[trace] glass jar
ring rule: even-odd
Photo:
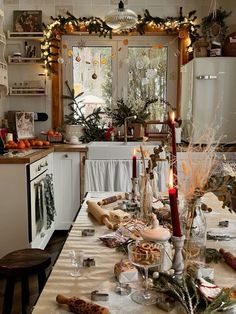
[[[185,236],[185,242],[184,249],[186,264],[188,264],[188,261],[192,261],[205,262],[206,244],[206,236],[207,228],[206,219],[204,214],[201,208],[202,203],[200,198],[186,202],[185,202],[181,219],[182,223],[183,233]]]

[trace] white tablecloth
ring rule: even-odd
[[[34,309],[33,314],[64,314],[68,313],[67,307],[58,305],[55,301],[57,294],[64,294],[68,297],[77,296],[90,299],[90,295],[91,291],[96,290],[109,293],[109,301],[96,302],[109,308],[112,314],[121,314],[166,313],[154,305],[146,307],[135,303],[130,299],[130,296],[120,296],[114,292],[116,284],[113,272],[114,264],[120,260],[123,255],[115,250],[104,246],[98,238],[99,236],[110,232],[105,226],[101,226],[88,215],[86,211],[86,204],[84,203],[65,244],[39,299]],[[89,268],[82,268],[82,277],[75,278],[70,276],[71,266],[69,255],[70,249],[80,250],[84,252],[86,257],[94,258],[97,266]],[[235,226],[236,218],[236,214],[230,214],[226,209],[222,210],[219,204],[213,196],[206,197],[206,201],[212,206],[214,212],[207,214],[207,217],[210,227],[214,227],[219,220],[226,219],[230,220],[230,224]],[[215,280],[218,285],[231,286],[236,283],[236,272],[225,264],[214,265],[215,271]],[[236,240],[230,241],[209,241],[208,246],[213,247],[229,249],[236,255]],[[89,227],[95,228],[95,236],[89,237],[80,237],[81,230]],[[94,193],[91,195],[88,194],[88,199],[92,198],[94,202],[110,195],[114,195],[114,193]],[[180,310],[174,309],[169,313],[176,313],[181,314]],[[130,284],[134,287],[137,284]]]

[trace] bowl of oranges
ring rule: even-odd
[[[61,132],[52,130],[49,130],[45,132],[46,131],[44,131],[40,133],[47,136],[47,140],[51,143],[61,143],[62,141],[62,136]]]

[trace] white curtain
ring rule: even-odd
[[[127,192],[131,191],[132,164],[132,160],[86,160],[85,165],[85,191],[127,191]],[[154,169],[157,175],[157,181],[156,183],[159,191],[166,192],[167,190],[168,171],[169,167],[167,161],[163,161],[158,163],[156,168]],[[137,174],[139,175],[142,171],[142,164],[139,159],[137,162]]]

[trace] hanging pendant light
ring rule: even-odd
[[[115,30],[122,30],[129,29],[133,27],[134,27],[137,22],[138,18],[136,13],[134,11],[127,9],[124,8],[124,4],[121,0],[118,5],[118,9],[110,11],[106,16],[105,19],[106,24],[110,27]]]

